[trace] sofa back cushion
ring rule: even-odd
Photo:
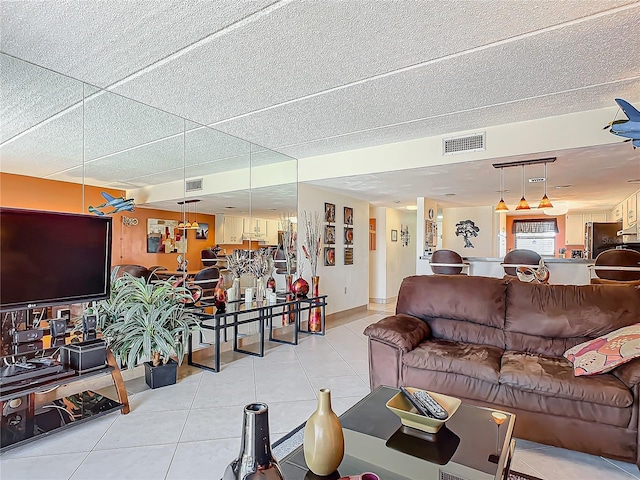
[[[640,288],[632,285],[582,285],[578,286],[533,284],[513,281],[508,284],[507,291],[505,335],[506,349],[556,356],[562,356],[565,351],[573,346],[608,333],[619,328],[637,323],[640,318]]]
[[[425,275],[404,278],[400,288],[396,310],[397,314],[406,314],[423,319],[429,324],[433,337],[478,344],[485,344],[504,348],[504,331],[506,282],[501,279],[460,275]]]

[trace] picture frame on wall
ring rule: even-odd
[[[333,247],[325,247],[324,250],[324,265],[327,266],[335,266],[335,248]]]
[[[324,234],[324,243],[327,244],[335,244],[335,226],[329,225],[325,225]]]
[[[208,238],[209,227],[208,223],[199,223],[199,227],[196,231],[196,233],[195,238],[199,240],[207,240]]]
[[[351,207],[344,207],[344,223],[347,225],[353,225],[353,208]]]
[[[353,248],[349,247],[347,247],[346,249],[345,247],[344,264],[347,265],[353,265]]]
[[[349,245],[353,244],[353,228],[351,227],[344,227],[344,244]]]
[[[398,231],[396,230],[391,230],[391,241],[393,242],[397,242],[398,240]]]
[[[335,223],[335,204],[325,202],[325,222],[330,223]]]

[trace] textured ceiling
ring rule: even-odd
[[[173,181],[185,172],[188,178],[245,166],[250,152],[254,164],[287,160],[269,150],[257,151],[244,140],[299,158],[609,107],[616,96],[640,103],[640,2],[628,0],[510,1],[392,1],[356,0],[325,2],[293,1],[212,1],[192,0],[85,2],[61,1],[2,2],[1,52],[69,76],[63,77],[0,55],[1,171],[72,180],[85,160],[84,174],[90,182],[130,188]],[[379,204],[460,189],[456,196],[442,199],[442,204],[473,204],[493,197],[495,173],[483,163],[457,165],[316,182]],[[557,152],[559,159],[550,172],[550,182],[566,178],[575,188],[557,193],[581,201],[578,195],[594,198],[602,205],[618,202],[629,184],[620,186],[627,179],[640,177],[639,155],[626,144]],[[84,98],[86,135],[79,136]],[[101,92],[73,78],[112,91]],[[187,130],[184,150],[180,146],[182,130]],[[119,95],[138,100],[140,104],[127,103]],[[229,135],[201,127],[207,124]]]

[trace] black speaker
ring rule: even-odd
[[[96,339],[97,319],[97,315],[85,315],[83,318],[83,339],[84,341]]]
[[[29,396],[21,396],[6,401],[0,402],[2,415],[0,419],[1,432],[0,439],[1,446],[4,447],[26,439],[34,435],[34,425],[33,414],[30,410],[29,401]]]
[[[60,318],[58,319],[53,319],[49,320],[49,325],[51,332],[51,336],[55,338],[61,337],[65,337],[66,331],[66,323],[67,325],[66,319]]]

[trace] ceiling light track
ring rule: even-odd
[[[537,164],[543,164],[552,163],[556,161],[557,157],[551,157],[547,158],[515,161],[511,162],[500,163],[496,163],[491,165],[495,168],[506,168],[520,166],[527,166]]]

